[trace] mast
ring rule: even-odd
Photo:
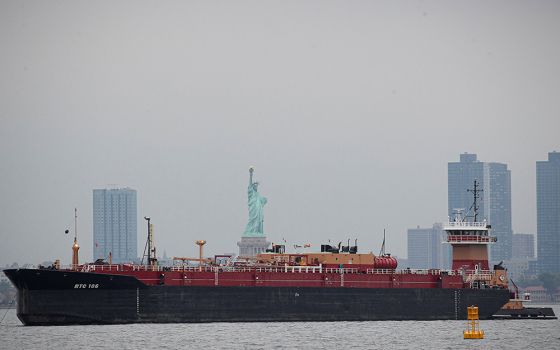
[[[79,257],[78,252],[80,247],[79,246],[77,240],[77,208],[75,208],[75,225],[74,234],[75,232],[74,242],[72,246],[72,252],[73,250],[72,259],[72,269],[76,270],[79,264]]]
[[[149,234],[151,245],[151,249],[150,254],[151,252],[151,265],[156,267],[157,263],[156,248],[154,238],[154,231],[153,224],[150,224],[149,227]]]
[[[150,266],[155,264],[157,259],[156,260],[155,253],[155,247],[153,241],[153,237],[152,224],[150,223],[151,219],[150,217],[145,216],[144,218],[147,222],[147,239],[145,248],[141,263],[143,264],[144,257],[148,256],[147,257],[147,266]],[[147,248],[147,253],[146,250],[146,246]],[[153,256],[152,258],[152,254],[153,252]]]
[[[77,241],[77,208],[75,208],[75,234],[74,241]]]
[[[385,256],[385,241],[386,243],[385,238],[386,240],[385,233],[385,228],[384,230],[383,241],[379,255],[380,256]]]
[[[477,179],[475,179],[473,189],[467,189],[467,192],[472,192],[473,194],[473,204],[471,208],[473,209],[474,215],[474,222],[477,222],[478,212],[478,205],[477,201],[479,197],[479,193],[484,191],[482,189],[478,189],[478,183]]]

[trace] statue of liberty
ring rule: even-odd
[[[249,171],[250,175],[248,189],[248,203],[249,217],[247,225],[243,236],[264,236],[263,225],[264,218],[263,209],[264,205],[267,203],[267,199],[258,193],[258,182],[253,182],[253,176],[254,168],[250,166]]]

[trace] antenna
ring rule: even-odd
[[[455,208],[452,210],[453,214],[453,221],[456,222],[462,222],[464,221],[464,217],[463,219],[462,215],[464,208]]]
[[[75,208],[75,231],[74,229],[75,235],[75,239],[73,240],[77,241],[77,208]]]

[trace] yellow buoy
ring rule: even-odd
[[[474,306],[470,306],[468,309],[468,328],[464,332],[464,339],[484,339],[484,331],[480,329],[479,324],[478,307]]]

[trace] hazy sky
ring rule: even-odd
[[[81,259],[92,259],[92,189],[114,184],[138,190],[139,252],[145,241],[144,215],[152,216],[159,251],[172,256],[196,256],[195,239],[207,239],[207,254],[239,251],[236,245],[246,225],[248,167],[254,164],[260,192],[268,198],[264,226],[270,241],[287,240],[289,244],[311,242],[317,250],[321,242],[358,238],[361,251],[379,251],[384,227],[388,233],[387,250],[406,257],[406,229],[447,220],[447,161],[457,161],[461,152],[476,152],[480,160],[507,163],[512,173],[513,228],[515,232],[536,232],[535,161],[547,159],[547,152],[560,149],[560,1],[401,1],[97,1],[0,1],[0,264],[60,260],[70,263],[72,238],[62,232],[73,223],[73,208],[78,206]]]

